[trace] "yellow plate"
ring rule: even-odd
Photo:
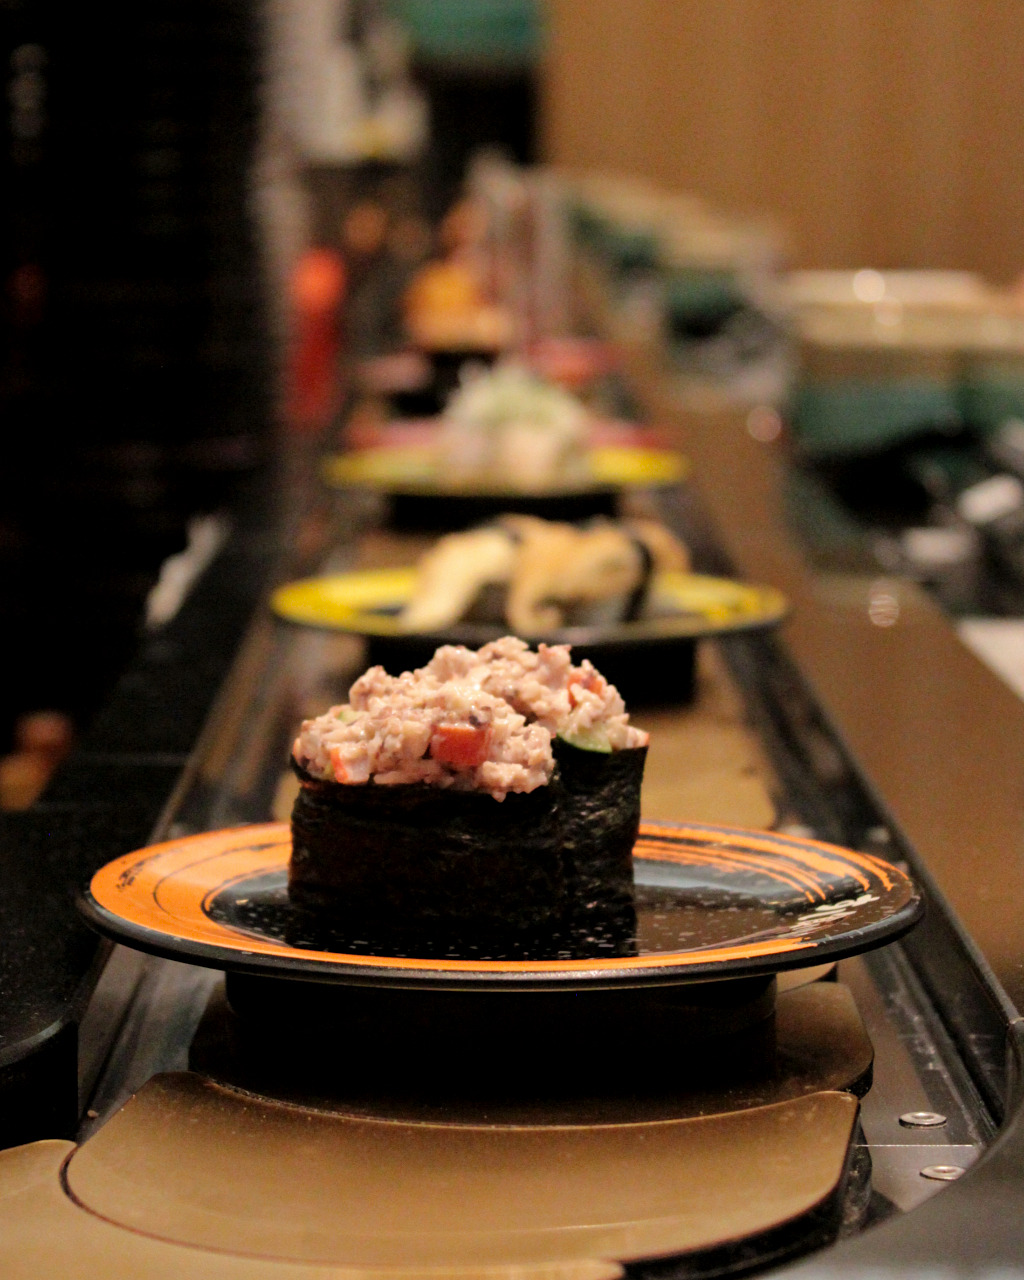
[[[385,446],[363,449],[328,457],[323,464],[323,477],[331,487],[367,489],[380,492],[428,495],[456,494],[476,497],[527,496],[529,491],[513,488],[504,489],[487,484],[451,486],[439,473],[435,451],[429,446]],[[690,469],[687,458],[671,450],[631,446],[600,446],[589,450],[590,479],[580,484],[555,486],[537,491],[536,496],[550,496],[625,488],[669,487],[685,479]]]
[[[774,588],[703,575],[667,571],[654,577],[652,599],[656,616],[634,622],[602,627],[570,627],[538,637],[572,643],[631,641],[659,638],[696,637],[769,627],[778,623],[788,611],[785,596]],[[368,570],[295,581],[276,589],[270,601],[275,614],[290,622],[372,636],[403,636],[396,613],[412,596],[417,570],[408,567]],[[479,643],[504,633],[500,624],[457,624],[430,634],[443,639]]]

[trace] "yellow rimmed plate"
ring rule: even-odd
[[[665,572],[654,577],[651,598],[651,617],[632,622],[598,627],[569,627],[527,638],[556,643],[591,644],[637,643],[646,640],[700,637],[772,627],[783,619],[787,611],[787,599],[775,588],[705,575]],[[414,636],[402,630],[397,614],[412,596],[416,580],[415,567],[358,571],[295,581],[279,587],[271,597],[271,607],[279,617],[297,624],[339,630],[362,635],[394,638]],[[415,639],[449,643],[479,644],[507,633],[500,624],[458,623],[447,629],[415,635]]]
[[[681,483],[690,473],[689,461],[675,451],[650,447],[613,445],[592,447],[588,454],[590,477],[576,485],[560,484],[531,491],[513,487],[503,488],[490,483],[455,485],[445,478],[433,447],[408,445],[372,447],[330,456],[322,464],[322,476],[330,486],[341,489],[354,488],[395,495],[407,494],[426,497],[449,495],[474,498],[553,497],[561,495],[597,493],[634,488],[665,488]]]

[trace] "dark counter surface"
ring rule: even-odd
[[[75,895],[96,869],[111,858],[149,842],[187,762],[267,580],[278,546],[274,512],[269,499],[252,497],[239,505],[228,541],[169,623],[149,635],[75,752],[59,770],[39,802],[26,812],[0,814],[0,1115],[0,1146],[73,1134],[77,1121],[77,1023],[102,964],[105,944],[84,924],[75,906]]]

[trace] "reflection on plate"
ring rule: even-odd
[[[452,486],[439,471],[435,450],[427,444],[359,449],[329,457],[323,462],[323,475],[327,483],[336,488],[356,488],[397,495],[441,496],[449,494],[465,497],[487,498],[536,496],[541,497],[614,491],[625,488],[668,487],[680,483],[689,473],[689,464],[682,456],[671,450],[624,445],[591,447],[588,456],[590,479],[580,484],[556,484],[531,494],[516,488],[503,489],[490,484]]]
[[[747,584],[709,576],[667,571],[654,577],[649,618],[603,627],[568,627],[536,637],[551,643],[594,644],[634,644],[643,640],[698,637],[774,626],[784,617],[787,607],[784,595],[772,587]],[[458,643],[477,646],[508,632],[501,624],[459,623],[448,629],[412,636],[402,631],[396,615],[412,595],[417,571],[409,567],[355,572],[296,581],[277,588],[271,599],[272,608],[280,617],[299,624],[336,629],[362,635],[413,639],[431,644]]]
[[[906,874],[878,858],[814,841],[725,827],[644,823],[634,851],[636,926],[631,938],[602,939],[565,937],[554,954],[487,954],[479,945],[462,951],[449,940],[439,954],[396,954],[357,936],[309,937],[286,895],[290,832],[284,823],[238,827],[168,842],[121,857],[98,871],[81,903],[88,920],[109,937],[157,954],[245,973],[368,985],[470,989],[577,988],[693,981],[761,974],[821,963],[865,950],[905,933],[922,915],[922,902]]]

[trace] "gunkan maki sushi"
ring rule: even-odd
[[[475,651],[462,646],[441,646],[426,667],[394,677],[376,666],[353,684],[348,702],[304,723],[293,747],[293,764],[302,785],[292,813],[293,844],[288,888],[293,905],[379,933],[402,927],[475,937],[526,935],[539,927],[563,925],[604,907],[620,917],[632,909],[632,851],[640,818],[640,786],[649,735],[630,724],[621,697],[588,661],[573,666],[568,645],[530,647],[507,636]]]

